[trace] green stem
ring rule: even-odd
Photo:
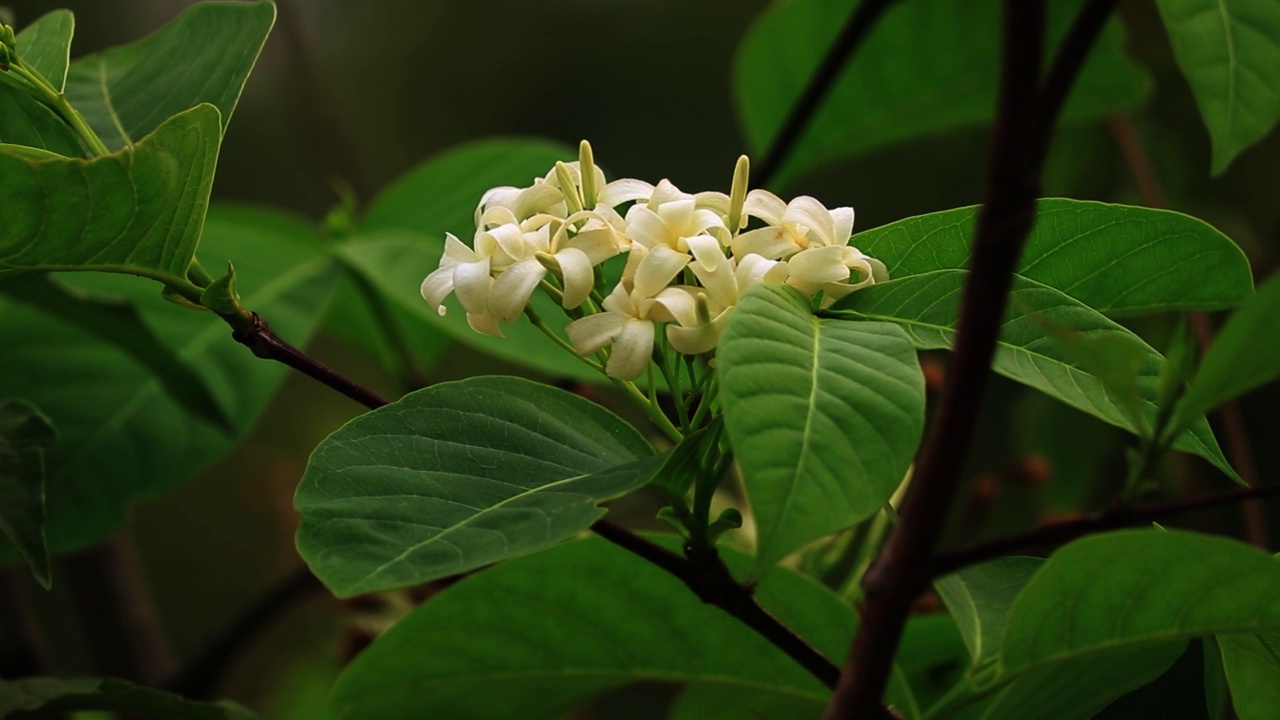
[[[683,438],[683,434],[660,409],[657,405],[650,402],[643,392],[632,382],[610,377],[611,382],[624,391],[645,413],[648,418],[674,443],[679,443]]]
[[[80,114],[66,99],[64,95],[54,90],[43,78],[29,70],[19,59],[10,68],[10,73],[26,82],[18,83],[19,86],[52,110],[72,128],[82,139],[96,158],[110,154],[109,150]],[[0,75],[7,74],[0,71]]]
[[[214,277],[203,266],[197,258],[193,257],[188,268],[188,278],[194,282],[199,287],[205,288],[214,282]]]
[[[567,352],[596,371],[604,373],[603,365],[581,355],[565,340],[553,331],[541,318],[538,312],[533,308],[532,304],[527,304],[524,311],[530,322],[546,336]]]

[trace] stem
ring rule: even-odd
[[[881,702],[912,602],[927,586],[929,561],[947,515],[971,441],[1017,260],[1033,223],[1039,183],[1034,158],[1037,82],[1039,77],[1044,35],[1044,0],[1005,0],[1000,88],[985,201],[979,213],[951,368],[944,382],[940,402],[904,502],[900,522],[882,554],[863,579],[864,602],[862,619],[836,692],[824,715],[826,719],[887,717]]]
[[[9,72],[24,81],[18,85],[40,102],[50,108],[80,136],[94,157],[101,157],[110,154],[109,150],[76,109],[66,100],[65,96],[53,89],[43,78],[31,72],[20,60],[9,67]],[[0,76],[7,74],[0,70]]]
[[[179,673],[163,684],[166,689],[182,696],[197,699],[206,699],[211,696],[217,684],[232,664],[243,652],[247,644],[294,605],[323,590],[323,586],[304,565],[291,572],[244,610],[202,651],[183,667]]]
[[[170,674],[175,664],[162,628],[161,622],[134,544],[126,534],[111,537],[95,547],[64,557],[63,569],[75,603],[75,609],[91,655],[95,672],[145,684],[153,683]]]
[[[1109,128],[1136,186],[1143,204],[1151,208],[1166,209],[1171,207],[1140,136],[1127,115],[1116,114],[1109,117]],[[1219,406],[1214,412],[1226,438],[1227,457],[1248,486],[1257,486],[1259,482],[1256,464],[1243,414],[1236,400],[1230,400]],[[1259,504],[1246,503],[1241,506],[1246,536],[1251,544],[1264,549],[1270,546],[1266,519]],[[1214,331],[1212,321],[1207,313],[1191,312],[1188,317],[1203,354],[1211,343]]]
[[[762,188],[770,183],[801,138],[819,108],[828,95],[835,82],[879,18],[895,0],[863,0],[847,20],[775,136],[756,172],[756,181]]]
[[[260,316],[254,313],[248,323],[233,330],[233,338],[250,349],[255,356],[284,364],[312,378],[370,409],[375,409],[390,404],[388,400],[308,355],[277,336]]]
[[[656,404],[650,402],[643,392],[632,382],[609,377],[613,384],[624,391],[630,399],[638,405],[654,425],[658,427],[673,443],[679,443],[683,438],[683,434],[660,409]]]
[[[936,556],[930,567],[930,575],[936,577],[1001,556],[1015,553],[1028,548],[1058,545],[1089,534],[1151,522],[1196,511],[1280,496],[1280,485],[1268,485],[1240,489],[1194,499],[1134,507],[1119,507],[1071,520],[1049,524],[1021,534],[998,539],[961,550]]]
[[[592,530],[605,539],[661,568],[681,581],[704,603],[720,608],[763,637],[828,687],[834,687],[840,674],[839,668],[819,651],[765,609],[755,600],[751,588],[738,582],[714,550],[691,557],[682,556],[606,520],[602,520],[592,525]]]

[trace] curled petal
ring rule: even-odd
[[[497,265],[501,265],[511,261],[522,259],[532,254],[524,232],[517,224],[505,224],[477,234],[478,238],[476,245],[480,245],[479,236],[486,236],[491,239],[492,244],[486,243],[486,247],[492,247],[503,255]]]
[[[839,207],[831,210],[830,212],[834,225],[834,235],[832,244],[839,245],[846,245],[851,236],[854,223],[855,215],[853,208],[847,207]]]
[[[809,229],[810,240],[816,239],[818,245],[831,245],[835,244],[844,245],[847,241],[847,236],[841,241],[835,240],[835,224],[831,212],[817,200],[808,196],[800,196],[791,201],[783,218],[784,224],[791,223],[801,225]]]
[[[665,223],[669,235],[687,236],[695,234],[694,221],[696,207],[694,202],[691,198],[666,202],[658,208],[657,213]],[[674,245],[675,238],[666,238],[667,244]]]
[[[651,208],[655,208],[669,202],[687,199],[691,199],[691,196],[681,191],[667,179],[663,179],[654,189],[652,193],[648,204]]]
[[[673,348],[682,353],[689,354],[699,354],[709,352],[715,348],[732,311],[731,306],[721,313],[709,323],[700,326],[688,327],[676,325],[669,325],[666,330],[668,340]]]
[[[728,263],[719,241],[715,238],[705,234],[686,238],[686,243],[697,264],[709,271],[716,271],[720,265]]]
[[[740,292],[751,286],[762,282],[769,283],[784,283],[789,275],[790,269],[787,263],[768,259],[758,254],[748,254],[738,259],[735,275]]]
[[[455,267],[441,267],[428,275],[421,284],[420,291],[423,298],[436,309],[437,313],[442,316],[446,314],[446,309],[443,304],[444,299],[453,291]]]
[[[473,330],[482,334],[498,337],[503,337],[501,330],[496,318],[487,313],[468,313],[467,318],[468,324]]]
[[[634,179],[619,179],[604,186],[598,199],[599,204],[612,208],[627,202],[633,201],[648,200],[653,194],[654,186],[646,182]]]
[[[695,212],[692,222],[693,234],[700,233],[705,233],[723,235],[726,240],[729,234],[722,214],[709,209],[699,208]]]
[[[643,374],[652,354],[655,331],[654,322],[628,318],[615,338],[606,366],[606,373],[613,377],[629,380],[637,378]]]
[[[475,250],[463,243],[451,233],[446,232],[445,248],[439,267],[446,267],[465,262],[476,262],[481,258]]]
[[[634,281],[634,291],[642,297],[652,297],[669,284],[691,260],[690,256],[672,249],[664,245],[659,245],[648,252],[636,269]]]
[[[559,249],[572,248],[584,254],[589,258],[592,265],[597,265],[618,254],[623,250],[621,243],[626,239],[610,227],[605,226],[579,232],[571,238],[566,238],[558,244]]]
[[[844,262],[844,247],[837,246],[814,247],[798,253],[789,260],[789,281],[801,281],[810,286],[819,286],[829,283],[842,281],[849,278],[849,269]]]
[[[780,225],[787,210],[787,205],[779,197],[768,191],[760,189],[749,191],[745,201],[743,210],[744,214],[761,219],[770,225]]]
[[[630,318],[625,314],[618,312],[605,312],[587,316],[571,322],[565,329],[566,335],[576,351],[583,356],[589,355],[612,343],[621,331],[623,326]]]
[[[563,280],[563,296],[562,303],[563,307],[572,309],[581,305],[589,295],[594,283],[593,263],[587,254],[575,248],[565,248],[554,254],[560,267]]]
[[[535,259],[526,259],[511,265],[494,280],[490,290],[487,304],[488,312],[502,322],[513,322],[524,310],[533,292],[546,273],[546,269]]]
[[[493,207],[501,207],[508,208],[515,203],[515,200],[521,189],[511,186],[493,187],[485,192],[478,204],[474,214],[474,220],[477,228],[483,227],[482,218],[485,212]]]
[[[636,205],[629,210],[626,217],[627,233],[635,243],[647,248],[651,248],[661,245],[668,244],[667,237],[671,234],[665,221],[655,212],[644,206]]]
[[[733,238],[731,242],[731,247],[735,257],[742,257],[749,254],[756,254],[768,259],[776,260],[795,253],[798,249],[787,230],[781,227],[765,227],[743,233]]]
[[[682,325],[691,326],[697,324],[697,304],[696,297],[691,290],[683,287],[673,287],[664,290],[648,302],[648,309],[644,315],[653,320],[661,322],[676,322]]]
[[[696,193],[694,197],[699,208],[706,208],[714,211],[720,215],[726,215],[729,211],[729,196],[720,192],[709,191]]]
[[[490,274],[490,258],[484,258],[474,263],[461,263],[454,266],[454,288],[459,301],[468,313],[477,314],[487,314],[488,297],[493,280]]]
[[[486,229],[502,225],[511,224],[519,224],[519,219],[508,207],[502,206],[496,206],[485,209],[477,218],[477,228]]]

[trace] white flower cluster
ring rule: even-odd
[[[561,164],[527,188],[497,187],[484,194],[475,213],[477,231],[470,247],[449,233],[440,266],[421,285],[422,296],[444,315],[443,299],[455,292],[473,330],[500,336],[500,324],[516,321],[539,284],[547,288],[577,317],[564,330],[574,348],[585,357],[609,347],[605,371],[612,377],[631,380],[646,372],[660,325],[672,349],[684,354],[710,353],[742,291],[759,282],[786,283],[813,297],[821,291],[823,307],[864,286],[887,279],[885,265],[848,245],[854,220],[852,208],[828,209],[812,197],[800,196],[788,203],[764,190],[747,191],[747,158],[739,159],[730,196],[718,192],[684,193],[666,179],[654,186],[631,178],[607,183],[584,140],[579,162]],[[628,256],[620,280],[598,304],[591,297],[602,281],[601,263],[624,252]],[[748,230],[751,217],[764,223]]]

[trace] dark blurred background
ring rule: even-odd
[[[767,2],[760,0],[474,0],[470,2],[439,0],[277,0],[280,17],[229,129],[221,156],[215,199],[285,207],[317,220],[336,203],[335,180],[347,182],[364,200],[425,158],[461,142],[498,135],[547,137],[570,144],[587,137],[612,177],[668,178],[689,190],[727,189],[735,157],[746,150],[733,110],[730,79],[736,45]],[[189,657],[245,603],[299,563],[293,548],[292,492],[314,444],[358,409],[305,379],[290,377],[254,432],[232,456],[177,492],[137,506],[132,529],[175,652]],[[1209,144],[1185,82],[1176,70],[1151,1],[1125,1],[1124,14],[1131,30],[1130,52],[1155,78],[1151,101],[1131,120],[1144,140],[1171,206],[1215,224],[1246,249],[1260,278],[1275,267],[1280,221],[1275,169],[1280,163],[1280,139],[1274,136],[1245,153],[1219,179],[1208,178]],[[998,383],[972,464],[973,488],[956,512],[958,525],[977,535],[1033,524],[1047,512],[1071,512],[1095,500],[1100,463],[1121,464],[1122,439],[1097,423]],[[828,205],[853,205],[861,228],[979,201],[987,134],[977,128],[879,151],[775,190],[816,195]],[[323,718],[328,686],[362,635],[350,628],[353,616],[371,630],[390,616],[342,606],[317,593],[262,638],[223,686],[224,694],[261,710],[266,718]],[[1055,145],[1045,184],[1045,194],[1139,204],[1140,198],[1106,122],[1066,128]],[[75,56],[141,38],[193,3],[174,0],[7,0],[20,26],[57,7],[76,12]],[[67,674],[88,672],[63,586],[41,607],[56,659]],[[321,358],[386,391],[394,386],[370,357],[327,332],[313,344]],[[1243,403],[1257,447],[1274,434],[1275,391],[1259,393]],[[1198,464],[1188,463],[1177,479],[1191,490],[1212,488],[1220,482]],[[452,349],[436,379],[473,370],[472,357]],[[1168,320],[1157,319],[1136,329],[1158,339]],[[1205,524],[1238,524],[1238,514],[1201,519]],[[1262,477],[1275,477],[1275,455],[1262,458]],[[1039,437],[1024,430],[1036,420],[1049,425]]]

